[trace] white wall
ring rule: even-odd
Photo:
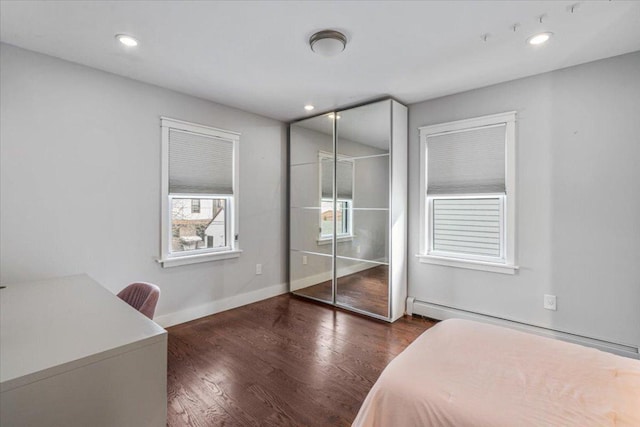
[[[4,44],[0,46],[1,240],[1,281],[5,283],[85,272],[114,292],[135,280],[155,282],[162,292],[156,314],[164,324],[181,321],[244,302],[285,291],[285,169],[286,131],[283,123],[214,103]],[[240,132],[240,246],[244,251],[240,258],[164,269],[154,261],[160,251],[160,115]],[[263,263],[263,275],[255,276],[255,263]]]
[[[419,252],[419,230],[419,152],[418,127],[513,110],[518,111],[517,134],[517,260],[521,270],[514,276],[425,264],[410,256],[409,269],[409,295],[419,300],[637,347],[640,343],[640,52],[630,54],[416,104],[409,106],[410,152],[409,158],[410,198],[409,250],[412,255]],[[543,309],[543,294],[556,294],[558,308],[556,312]]]

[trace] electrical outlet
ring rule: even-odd
[[[361,247],[359,244],[356,249],[357,253],[359,254],[361,251]]]
[[[302,258],[302,263],[303,265],[307,265],[308,263],[308,259],[306,255],[303,255]]]
[[[555,295],[551,295],[545,294],[544,297],[544,308],[550,310],[556,311],[557,310],[556,297]]]
[[[256,264],[256,275],[261,275],[262,273],[262,264]]]

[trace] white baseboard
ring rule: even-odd
[[[211,302],[176,312],[162,315],[155,317],[154,321],[161,326],[166,328],[172,326],[231,309],[280,295],[288,292],[288,284],[282,283],[268,287]]]
[[[408,314],[416,314],[439,320],[454,318],[472,320],[503,326],[518,330],[582,345],[635,359],[640,359],[639,348],[624,344],[614,343],[594,338],[587,337],[554,330],[542,327],[517,322],[481,314],[440,305],[415,300],[413,297],[407,297],[407,310]]]
[[[408,296],[406,300],[406,306],[405,313],[409,315],[411,315],[415,312],[414,309],[415,298]]]

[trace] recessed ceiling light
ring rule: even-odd
[[[326,57],[334,56],[340,53],[345,49],[347,41],[346,37],[343,33],[333,30],[324,30],[314,34],[310,37],[309,42],[312,51]]]
[[[314,106],[309,104],[310,105],[305,105],[304,108],[306,111],[310,111],[314,110],[315,107]]]
[[[527,42],[532,45],[539,45],[543,44],[549,40],[553,34],[554,33],[548,32],[543,32],[545,33],[540,33],[532,36],[527,39]]]
[[[138,45],[138,41],[134,38],[130,36],[122,34],[119,34],[115,36],[118,41],[124,45],[128,47],[134,47]]]
[[[333,119],[337,119],[337,120],[341,119],[341,116],[339,115],[337,115],[333,113],[329,113],[327,116],[329,117],[327,118]]]

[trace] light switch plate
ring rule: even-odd
[[[544,297],[544,308],[550,310],[556,311],[557,307],[556,296],[554,295],[545,294]]]

